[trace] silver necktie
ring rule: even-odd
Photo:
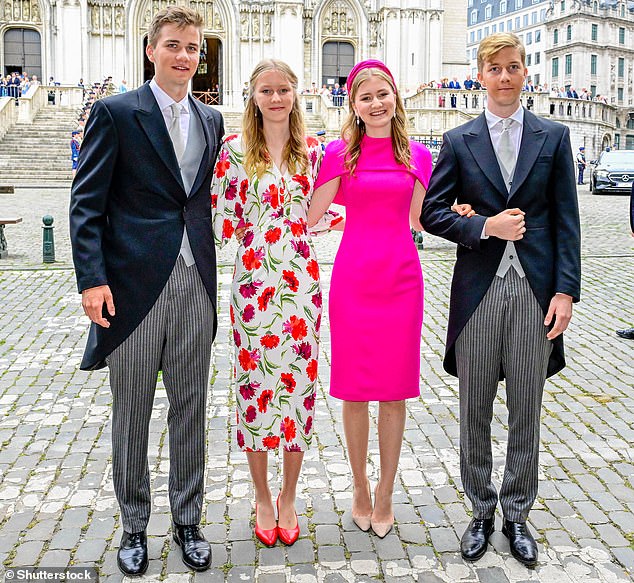
[[[181,106],[176,103],[172,103],[170,106],[172,117],[169,129],[169,134],[173,144],[177,159],[180,164],[185,148],[180,122],[181,118]]]
[[[516,162],[516,156],[515,147],[511,139],[510,128],[514,120],[508,118],[502,120],[502,131],[498,147],[498,159],[500,163],[504,179],[508,184],[510,190],[510,182],[512,178]]]

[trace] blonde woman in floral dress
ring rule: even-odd
[[[237,444],[246,452],[255,492],[255,534],[266,545],[273,546],[278,538],[286,544],[293,544],[299,535],[295,504],[296,487],[305,450],[311,443],[322,302],[318,265],[307,229],[306,216],[321,155],[320,145],[314,138],[306,138],[303,119],[297,95],[297,77],[285,63],[275,60],[264,60],[256,66],[250,80],[241,136],[233,135],[226,138],[215,166],[212,193],[214,233],[218,244],[223,245],[238,230],[241,236],[232,287],[230,313],[236,354]],[[267,479],[268,450],[284,449],[282,485],[275,508]],[[330,228],[342,220],[331,213],[313,232]]]

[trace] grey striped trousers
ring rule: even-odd
[[[110,382],[113,398],[112,454],[114,487],[121,510],[123,529],[132,533],[145,530],[151,513],[150,481],[147,456],[149,429],[158,371],[162,369],[169,405],[168,418],[170,463],[169,478],[169,496],[173,520],[180,525],[199,524],[201,515],[204,479],[206,408],[213,326],[215,315],[212,304],[195,265],[188,268],[180,255],[166,285],[150,312],[135,330],[107,359],[110,371]]]
[[[512,267],[503,278],[495,277],[489,289],[456,341],[456,353],[460,400],[460,442],[461,476],[466,495],[472,501],[474,518],[493,518],[498,498],[496,489],[491,480],[492,467],[491,424],[500,368],[505,371],[509,429],[505,469],[499,496],[504,518],[516,522],[525,522],[534,502],[538,488],[538,465],[541,405],[548,361],[552,348],[551,342],[546,338],[547,330],[543,323],[544,314],[535,297],[526,278],[521,278]]]

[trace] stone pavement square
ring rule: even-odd
[[[357,530],[350,519],[351,491],[339,402],[328,395],[329,359],[328,317],[324,311],[315,446],[307,453],[299,485],[298,511],[302,535],[295,547],[264,548],[252,535],[253,494],[244,455],[231,443],[234,395],[229,376],[233,363],[228,310],[228,297],[235,246],[228,246],[219,255],[219,330],[214,350],[208,409],[208,461],[202,526],[213,547],[213,568],[195,575],[185,568],[171,539],[167,486],[168,456],[166,428],[168,401],[160,383],[156,395],[149,453],[154,513],[149,528],[150,569],[145,579],[178,583],[198,581],[325,583],[375,582],[587,583],[631,581],[634,573],[634,343],[616,337],[613,330],[634,325],[634,240],[629,234],[627,197],[590,195],[584,186],[579,192],[583,233],[583,294],[566,337],[568,367],[547,382],[543,404],[539,495],[530,520],[541,548],[538,568],[527,570],[510,556],[506,539],[500,534],[500,516],[489,552],[475,565],[461,561],[457,541],[470,517],[459,475],[457,381],[441,370],[454,246],[426,234],[421,258],[427,286],[422,351],[421,398],[407,402],[408,418],[395,494],[396,529],[383,540]],[[84,372],[77,370],[88,331],[74,283],[68,239],[68,189],[18,190],[12,195],[0,195],[0,212],[23,215],[24,223],[7,228],[10,256],[0,262],[0,559],[4,566],[97,566],[103,581],[122,581],[116,566],[116,550],[121,533],[110,460],[110,396],[107,371]],[[503,471],[507,418],[502,387],[494,409],[494,479],[499,483]],[[315,244],[321,264],[325,298],[340,235],[317,237]],[[42,265],[41,215],[55,216],[56,264]],[[370,478],[374,486],[378,472],[375,407],[371,407]],[[279,460],[272,457],[273,471],[279,470]]]

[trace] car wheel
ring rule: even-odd
[[[593,182],[592,177],[589,182],[589,190],[592,194],[593,190]]]

